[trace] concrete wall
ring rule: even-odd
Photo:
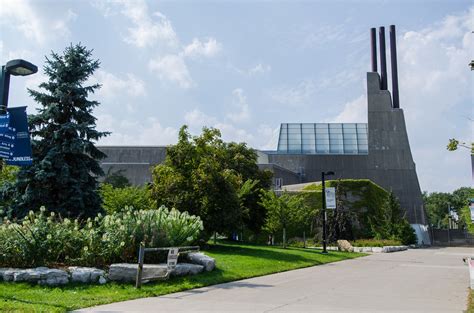
[[[99,146],[98,148],[108,156],[101,161],[101,166],[106,174],[109,170],[113,172],[121,170],[123,175],[128,178],[133,185],[142,185],[151,181],[151,169],[158,164],[162,163],[165,159],[166,153],[166,147],[162,146]]]

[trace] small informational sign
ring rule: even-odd
[[[26,112],[26,107],[16,107],[12,108],[8,108],[6,114],[0,115],[0,158],[5,159],[6,163],[10,165],[14,165],[23,166],[32,164],[32,152]]]
[[[178,258],[179,250],[179,248],[170,248],[169,251],[167,260],[167,264],[168,270],[172,270],[176,267]]]
[[[336,209],[336,192],[335,187],[328,187],[326,188],[325,189],[326,207],[328,209]]]
[[[471,199],[469,204],[470,210],[471,222],[474,223],[474,199]]]

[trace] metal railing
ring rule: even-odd
[[[141,288],[142,283],[144,280],[148,281],[168,279],[170,274],[177,264],[179,253],[195,251],[199,251],[200,247],[198,246],[169,247],[155,248],[145,248],[144,244],[142,243],[139,248],[138,259],[138,267],[136,281],[136,288]],[[145,254],[147,252],[158,252],[161,251],[168,251],[167,264],[167,270],[164,276],[142,278],[143,274],[143,270]]]

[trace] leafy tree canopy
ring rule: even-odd
[[[158,204],[176,208],[181,211],[187,211],[191,214],[200,216],[204,223],[205,229],[209,234],[213,232],[228,233],[241,228],[244,224],[250,228],[259,229],[263,223],[265,216],[264,209],[256,202],[261,189],[269,187],[271,174],[259,170],[257,164],[257,156],[254,150],[249,148],[243,143],[227,143],[221,140],[220,130],[204,127],[201,135],[192,137],[184,125],[180,130],[178,143],[168,148],[165,162],[155,167],[153,171],[153,195]]]
[[[267,216],[265,220],[264,229],[271,234],[274,234],[278,231],[283,230],[283,247],[286,248],[286,232],[287,228],[298,222],[302,222],[305,215],[306,208],[302,197],[294,196],[284,193],[280,196],[276,195],[272,190],[262,192],[261,199],[261,205],[267,209]]]
[[[438,228],[446,228],[448,224],[448,206],[450,206],[452,210],[456,211],[460,216],[461,209],[466,206],[471,194],[474,192],[474,188],[466,187],[462,187],[450,193],[438,192],[429,193],[425,191],[423,195],[426,210],[429,220],[431,224]]]
[[[64,216],[81,217],[93,216],[101,210],[101,200],[97,192],[98,184],[97,177],[104,174],[98,161],[106,156],[94,146],[94,142],[109,133],[96,131],[96,119],[92,114],[93,109],[100,103],[87,99],[101,86],[97,84],[87,85],[87,81],[99,67],[99,61],[92,58],[92,51],[81,45],[68,46],[62,54],[52,53],[50,57],[46,57],[44,72],[49,80],[39,85],[42,91],[28,89],[29,93],[40,106],[38,113],[29,117],[29,126],[32,137],[33,165],[20,169],[15,189],[14,215],[23,216],[30,210],[36,210],[43,205],[50,211],[57,212]]]

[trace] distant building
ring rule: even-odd
[[[349,179],[369,179],[389,191],[393,191],[398,198],[408,220],[416,230],[419,240],[425,243],[430,242],[427,232],[427,221],[415,165],[412,156],[405,124],[404,113],[398,104],[398,87],[395,88],[396,99],[392,100],[392,93],[386,89],[387,80],[386,66],[381,65],[382,73],[378,73],[373,59],[373,71],[367,74],[368,123],[281,123],[277,149],[272,151],[258,151],[258,164],[260,168],[272,171],[274,189],[280,189],[288,185],[320,181],[322,171],[333,171],[337,174],[332,179],[342,178]],[[133,184],[143,184],[151,180],[150,167],[163,162],[166,152],[166,147],[98,147],[109,156],[101,163],[106,172],[111,166],[115,170],[124,170],[124,175],[128,177]],[[380,62],[385,62],[382,56]],[[392,80],[397,79],[392,75]]]

